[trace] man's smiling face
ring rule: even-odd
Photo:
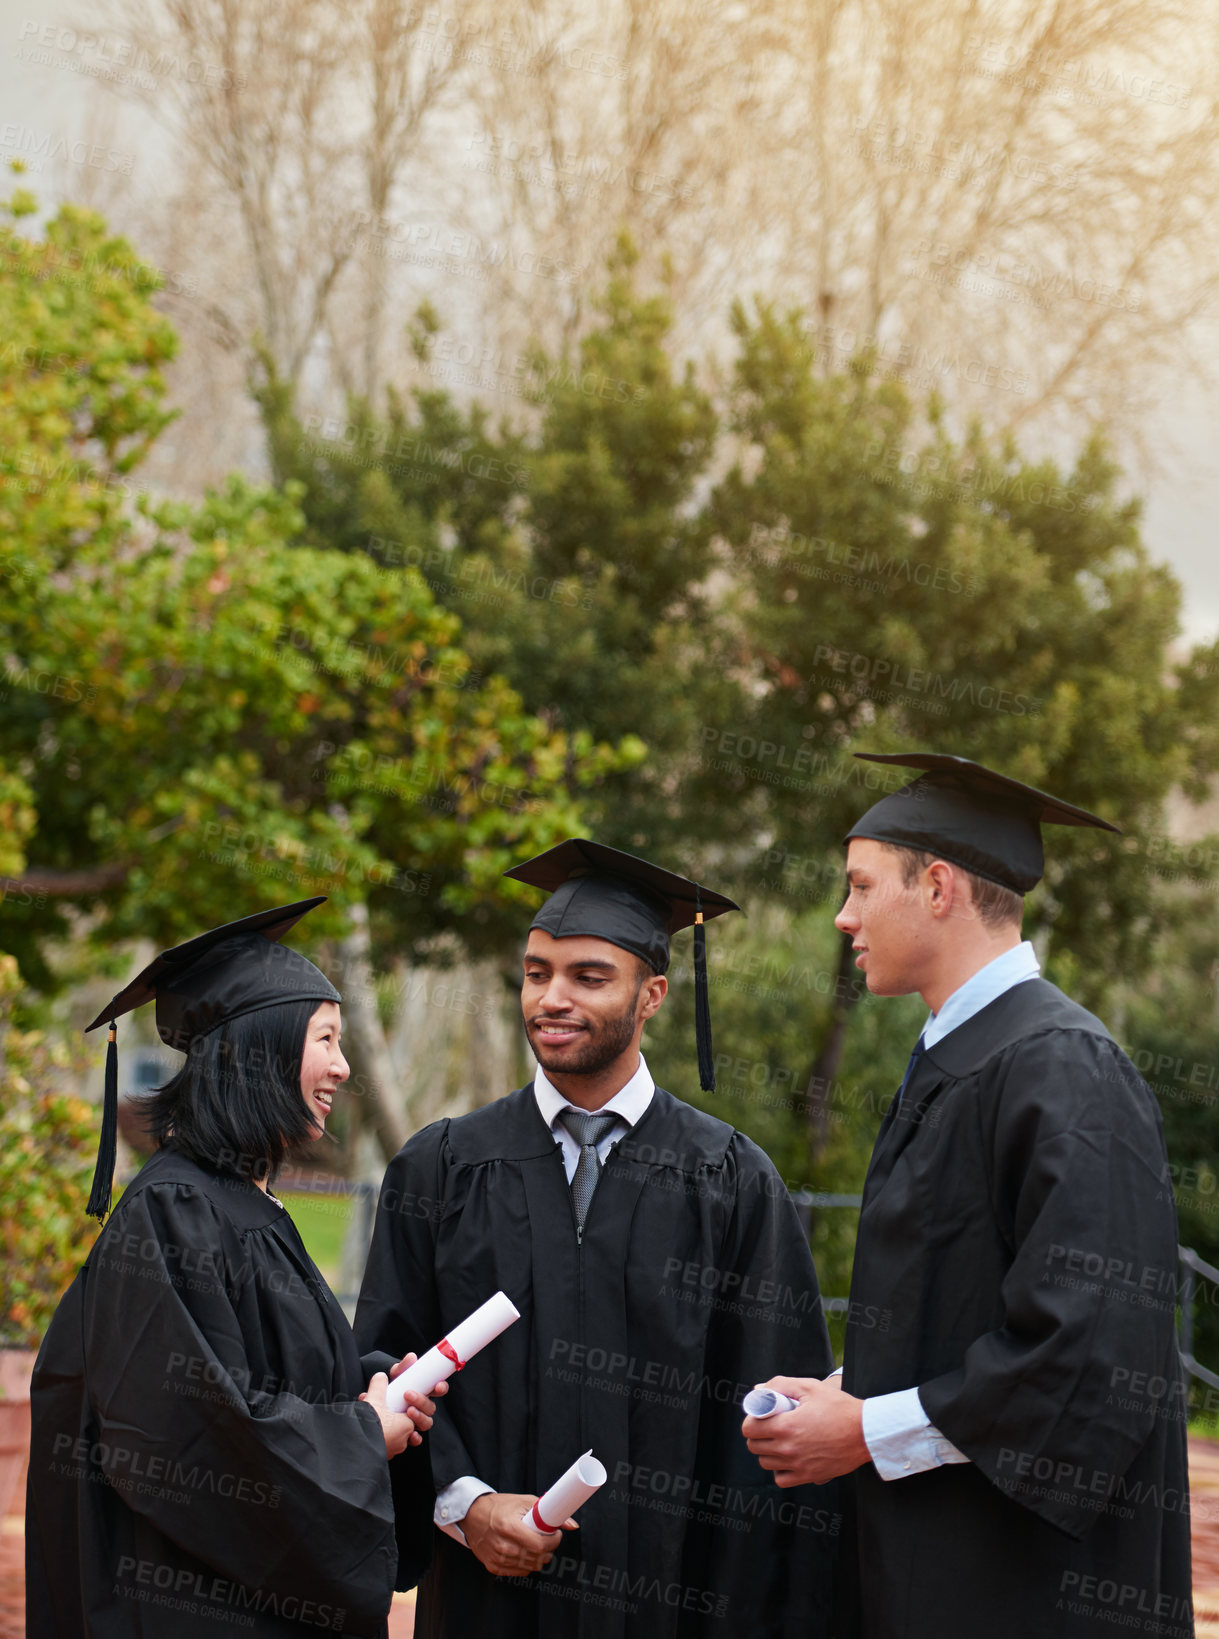
[[[603,1071],[632,1047],[646,1017],[655,1011],[664,992],[663,981],[654,1005],[650,1005],[652,971],[639,957],[605,940],[584,936],[556,939],[538,928],[530,931],[524,959],[522,1010],[528,1040],[537,1060],[546,1073],[592,1075]]]

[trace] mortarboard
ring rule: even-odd
[[[844,839],[865,838],[931,852],[979,876],[1023,895],[1036,885],[1045,871],[1040,823],[1093,827],[1119,833],[1121,829],[1093,814],[965,758],[939,753],[854,754],[859,759],[923,770],[922,776],[880,799],[855,824]]]
[[[297,921],[326,900],[324,895],[257,913],[207,932],[157,955],[86,1027],[86,1033],[109,1021],[103,1116],[98,1158],[87,1212],[102,1220],[108,1212],[115,1160],[117,1117],[117,1018],[155,998],[157,1030],[163,1042],[185,1053],[192,1042],[232,1019],[277,1004],[299,1000],[340,1001],[340,993],[318,968],[298,952],[277,943]]]
[[[709,919],[741,908],[729,898],[638,857],[587,839],[570,839],[503,874],[542,889],[551,895],[530,924],[556,938],[586,936],[603,939],[640,957],[660,974],[669,967],[671,935],[693,925],[696,1026],[700,1080],[703,1090],[715,1090],[709,1011],[704,924]]]

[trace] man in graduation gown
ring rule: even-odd
[[[541,1068],[533,1083],[472,1114],[432,1124],[406,1144],[387,1170],[355,1326],[361,1349],[392,1355],[428,1346],[501,1287],[522,1317],[456,1376],[430,1436],[439,1531],[432,1569],[419,1589],[417,1639],[499,1638],[676,1639],[680,1636],[822,1636],[839,1521],[833,1493],[815,1487],[784,1493],[756,1469],[740,1437],[739,1399],[758,1381],[807,1357],[817,1375],[833,1364],[808,1244],[783,1184],[766,1156],[741,1133],[657,1088],[639,1050],[642,1031],[665,997],[670,932],[696,924],[696,982],[706,983],[702,920],[737,907],[722,897],[619,851],[576,839],[507,874],[552,891],[527,939],[522,997],[525,1031]],[[579,1510],[578,1529],[541,1537],[520,1521],[533,1502],[589,1447],[608,1469],[608,1482]],[[700,999],[700,1061],[710,1068],[704,990]]]
[[[1123,1629],[1184,1639],[1192,1633],[1185,1397],[1175,1335],[1176,1225],[1159,1110],[1149,1089],[1100,1021],[1041,978],[1032,945],[1020,941],[1021,898],[1043,874],[1040,822],[1116,827],[962,758],[920,754],[873,758],[923,769],[922,777],[876,804],[849,833],[848,897],[836,924],[851,935],[870,990],[882,996],[919,992],[933,1011],[876,1142],[865,1185],[851,1289],[852,1314],[885,1322],[848,1327],[843,1376],[828,1383],[778,1379],[802,1404],[785,1417],[744,1424],[750,1447],[783,1486],[854,1471],[863,1639],[1099,1635]]]
[[[26,1524],[26,1598],[28,1639],[212,1639],[231,1632],[281,1639],[324,1630],[381,1639],[394,1588],[415,1583],[429,1558],[433,1491],[425,1446],[387,1461],[380,1414],[360,1397],[369,1382],[350,1327],[282,1205],[223,1156],[216,1164],[162,1147],[130,1183],[53,1318],[35,1365]],[[274,943],[318,898],[248,917],[160,955],[94,1024],[155,997],[162,1040],[186,1049],[229,1020],[281,1003],[336,1001],[339,993],[307,959]],[[111,1192],[114,1151],[103,1142],[91,1208],[104,1216]],[[104,1129],[114,1129],[118,1074],[112,1030]]]

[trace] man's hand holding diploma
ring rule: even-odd
[[[863,1401],[842,1391],[840,1375],[823,1380],[773,1377],[764,1385],[798,1400],[797,1409],[767,1418],[746,1417],[741,1428],[749,1449],[758,1459],[761,1467],[773,1474],[777,1485],[785,1488],[811,1483],[821,1484],[852,1471],[871,1459],[861,1430]]]
[[[489,1572],[502,1576],[523,1576],[540,1569],[549,1563],[561,1540],[560,1530],[548,1535],[540,1534],[525,1518],[539,1499],[534,1494],[485,1493],[474,1500],[461,1523],[468,1546]],[[569,1518],[563,1524],[562,1530],[577,1530],[576,1520]]]
[[[435,1415],[435,1400],[448,1393],[448,1382],[437,1383],[430,1396],[408,1391],[403,1411],[389,1410],[386,1401],[389,1378],[383,1373],[375,1373],[370,1381],[368,1390],[358,1398],[371,1405],[380,1418],[388,1457],[396,1456],[409,1446],[419,1446],[422,1442],[422,1434],[430,1429]],[[389,1376],[394,1379],[417,1360],[415,1353],[409,1353],[393,1366]]]

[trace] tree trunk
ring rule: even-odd
[[[370,1130],[364,1105],[356,1100],[353,1104],[349,1145],[351,1158],[350,1181],[356,1187],[344,1236],[336,1292],[350,1320],[354,1318],[355,1304],[362,1280],[371,1240],[376,1204],[384,1166],[378,1143]]]
[[[367,1123],[373,1130],[385,1161],[390,1160],[410,1136],[399,1081],[377,1011],[375,978],[371,964],[367,909],[361,902],[351,907],[351,930],[342,943],[344,1038],[343,1049],[352,1069],[350,1089],[366,1101]]]
[[[524,1064],[519,1002],[504,981],[503,966],[490,958],[475,962],[461,961],[445,968],[400,966],[396,971],[399,1003],[390,1046],[403,1091],[403,1108],[412,1131],[444,1115],[459,1115],[498,1099],[522,1083]]]
[[[842,934],[840,944],[831,1022],[811,1067],[803,1093],[804,1109],[808,1130],[810,1163],[814,1163],[824,1147],[828,1130],[830,1094],[841,1060],[852,1012],[862,990],[854,981],[852,935]]]

